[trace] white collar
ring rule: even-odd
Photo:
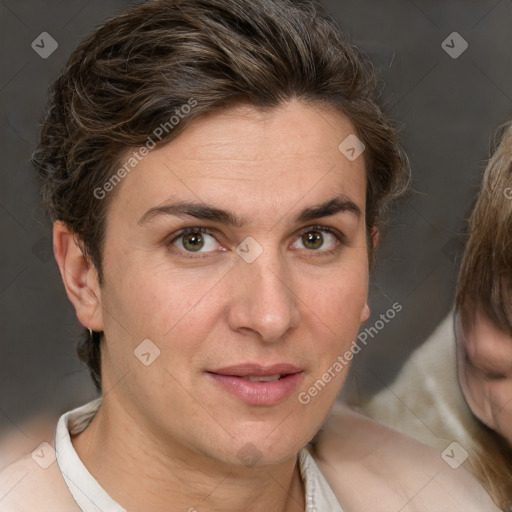
[[[96,413],[101,403],[101,397],[83,406],[68,412],[60,417],[56,430],[55,447],[57,462],[64,479],[74,499],[83,512],[125,512],[127,511],[113,500],[88,471],[78,456],[71,442],[70,434],[75,435],[86,428]],[[305,489],[306,508],[304,512],[343,512],[343,511],[332,490],[308,450],[304,448],[299,451],[299,466]]]
[[[71,442],[70,434],[77,434],[86,428],[96,413],[101,403],[101,398],[68,412],[61,416],[57,425],[55,441],[55,447],[57,462],[64,479],[73,497],[83,512],[127,512],[113,500],[88,471],[78,456]]]

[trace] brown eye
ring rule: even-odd
[[[322,233],[318,231],[310,231],[303,234],[301,238],[303,243],[306,248],[311,249],[317,249],[321,247],[323,243],[324,239]]]
[[[203,234],[195,232],[197,233],[190,233],[182,236],[182,243],[184,248],[188,251],[193,251],[191,252],[199,251],[204,245],[204,239]]]
[[[331,254],[343,247],[345,239],[343,233],[330,227],[322,226],[309,226],[300,233],[292,246],[295,249],[301,249],[311,253],[317,253],[318,256]]]
[[[195,253],[204,256],[207,254],[217,252],[222,252],[223,250],[222,246],[217,241],[216,237],[208,232],[207,228],[198,227],[182,229],[171,241],[170,245],[176,247],[182,255],[191,254]]]

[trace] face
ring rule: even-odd
[[[456,326],[459,381],[466,400],[472,411],[481,421],[504,436],[512,447],[512,338],[506,333],[498,329],[481,309],[476,309],[469,324],[463,329],[460,313],[456,319]]]
[[[171,143],[150,153],[122,180],[108,210],[104,254],[104,282],[100,292],[101,314],[97,327],[105,332],[102,369],[105,406],[129,416],[138,427],[164,446],[175,446],[231,464],[239,464],[248,458],[259,463],[276,463],[292,456],[313,437],[323,422],[339,392],[349,368],[332,372],[333,363],[352,345],[362,321],[367,319],[368,262],[365,223],[366,176],[363,156],[350,162],[337,147],[355,128],[340,114],[292,102],[265,113],[247,105],[198,119]],[[298,399],[331,368],[330,378],[306,405]]]

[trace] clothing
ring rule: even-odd
[[[377,421],[442,451],[455,439],[470,453],[473,442],[472,439],[475,428],[475,421],[469,408],[466,404],[457,380],[456,353],[453,312],[450,312],[430,336],[408,359],[393,383],[368,399],[358,404],[350,404]]]
[[[38,455],[45,465],[51,461],[52,451],[50,447],[46,446],[6,468],[0,476],[0,512],[75,512],[126,512],[123,508],[113,500],[88,471],[78,456],[71,442],[70,435],[76,435],[85,429],[93,418],[101,403],[101,398],[62,415],[57,426],[55,438],[55,450],[56,460],[45,469],[37,463]],[[298,456],[300,471],[305,489],[306,512],[344,512],[329,485],[320,471],[315,461],[307,449],[303,447]]]

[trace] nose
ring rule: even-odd
[[[299,301],[294,289],[293,278],[285,262],[281,261],[279,255],[269,256],[269,251],[264,251],[254,262],[248,263],[241,259],[233,270],[231,277],[231,287],[232,291],[228,319],[231,329],[238,332],[249,332],[256,333],[264,342],[277,342],[290,330],[298,326],[300,319],[300,313],[298,307]]]

